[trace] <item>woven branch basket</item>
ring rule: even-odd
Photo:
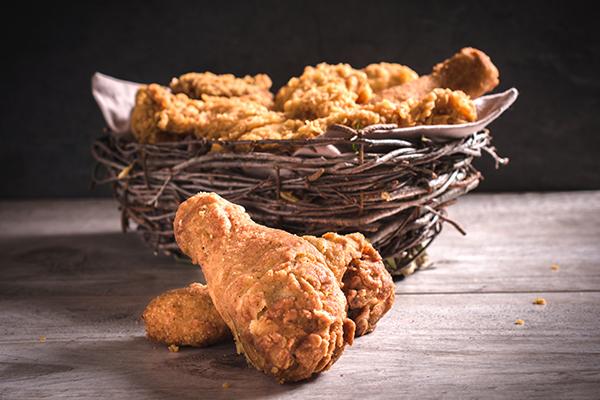
[[[426,264],[424,250],[442,229],[443,222],[448,222],[463,231],[458,225],[446,217],[446,207],[461,195],[475,188],[482,176],[471,164],[474,157],[479,157],[484,150],[495,158],[496,164],[505,162],[495,154],[489,131],[483,130],[463,139],[435,142],[425,138],[405,140],[372,138],[377,133],[389,133],[396,126],[378,125],[356,131],[348,127],[336,126],[331,128],[345,133],[345,137],[323,137],[307,140],[278,140],[215,142],[191,138],[180,141],[147,145],[106,135],[93,143],[92,154],[97,162],[93,177],[94,184],[112,184],[122,212],[122,226],[125,231],[133,221],[146,242],[158,252],[181,255],[173,236],[172,223],[178,204],[199,191],[215,192],[227,199],[245,207],[256,222],[298,234],[318,235],[330,231],[341,233],[362,232],[385,259],[387,267],[393,275],[405,275]],[[340,151],[333,155],[297,150],[317,147],[323,149],[332,144]]]

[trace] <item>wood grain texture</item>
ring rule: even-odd
[[[474,195],[461,198],[456,205],[448,208],[449,216],[460,223],[467,232],[467,236],[462,236],[449,225],[445,225],[443,234],[429,249],[430,258],[435,262],[434,270],[424,270],[404,282],[399,288],[403,293],[468,292],[573,291],[598,290],[600,286],[600,192],[577,192],[573,193],[533,194],[520,194],[485,196]],[[561,267],[556,273],[550,267],[554,263]]]
[[[203,279],[199,268],[152,254],[134,234],[119,234],[118,216],[111,201],[0,203],[0,399],[70,399],[93,398],[131,399],[274,398],[296,399],[315,398],[595,398],[600,387],[600,193],[589,193],[468,196],[451,209],[451,216],[462,223],[470,234],[463,238],[448,228],[430,249],[435,266],[397,283],[398,301],[374,333],[357,340],[331,370],[306,383],[282,386],[248,366],[230,342],[207,349],[182,348],[177,354],[146,340],[139,316],[150,298],[165,290]],[[531,304],[537,295],[549,301],[545,307]],[[557,272],[549,269],[552,262],[561,265]],[[514,325],[515,319],[524,319],[525,326]]]

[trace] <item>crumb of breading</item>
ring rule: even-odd
[[[525,323],[526,322],[522,319],[518,319],[515,321],[515,325],[524,325]]]
[[[538,305],[546,305],[547,303],[545,299],[540,297],[538,297],[534,299],[533,304]]]
[[[41,343],[45,343],[46,341],[46,336],[40,336],[39,338],[39,342]]]
[[[387,192],[382,192],[381,195],[381,199],[385,200],[386,201],[390,201],[392,200],[391,195]]]
[[[230,386],[230,383],[226,382],[222,384],[223,389],[227,389],[230,388],[231,384]]]
[[[558,271],[560,268],[561,267],[557,264],[555,263],[550,266],[550,267],[552,271]]]
[[[171,352],[178,352],[179,350],[179,346],[178,346],[174,344],[170,344],[172,345],[168,346],[168,350]]]

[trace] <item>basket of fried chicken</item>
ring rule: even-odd
[[[93,91],[107,123],[108,131],[92,145],[92,153],[97,163],[94,174],[95,184],[111,184],[122,213],[123,229],[133,224],[154,251],[183,256],[176,242],[173,223],[178,205],[199,192],[210,192],[243,207],[255,222],[299,235],[321,237],[331,231],[341,235],[358,233],[380,254],[389,272],[401,277],[427,264],[425,250],[447,222],[462,230],[447,214],[447,207],[459,197],[475,188],[483,177],[471,162],[485,152],[499,164],[508,161],[496,155],[488,125],[510,106],[518,96],[516,89],[488,95],[499,83],[499,71],[486,54],[474,48],[465,48],[433,67],[430,73],[420,76],[408,66],[384,62],[371,64],[359,69],[346,64],[320,64],[309,67],[274,92],[271,80],[266,74],[238,77],[229,74],[189,73],[173,78],[167,87],[159,84],[135,84],[96,74],[93,79]]]

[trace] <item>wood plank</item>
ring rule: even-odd
[[[469,233],[465,238],[448,226],[428,250],[435,267],[420,272],[398,284],[398,291],[404,293],[561,291],[600,290],[600,192],[487,195],[469,195],[450,208],[450,216],[464,225]],[[176,262],[167,257],[154,257],[149,249],[133,234],[121,235],[114,201],[103,200],[56,202],[33,201],[24,203],[0,202],[0,252],[5,255],[0,280],[0,294],[20,292],[24,294],[66,292],[83,294],[109,290],[113,293],[129,293],[151,283],[158,290],[181,286],[201,278],[196,269]],[[111,285],[98,286],[91,280],[80,282],[84,267],[96,279]],[[556,272],[549,268],[554,262],[561,266]],[[80,285],[73,287],[69,282],[78,278]]]
[[[7,237],[11,238],[27,236],[37,236],[71,234],[81,234],[107,232],[120,232],[120,214],[117,208],[117,201],[110,199],[99,199],[67,200],[57,199],[55,200],[38,200],[0,201],[0,237]]]
[[[156,295],[168,289],[184,286],[195,281],[204,281],[200,268],[187,262],[177,262],[174,258],[163,256],[154,256],[137,235],[111,232],[74,235],[40,236],[14,239],[0,238],[0,254],[2,254],[2,267],[0,271],[0,298],[64,296],[92,296],[145,294],[149,296]]]
[[[234,355],[233,344],[224,344],[206,349],[183,348],[179,353],[169,353],[164,346],[154,345],[143,338],[142,326],[134,323],[139,297],[53,297],[47,304],[30,302],[26,299],[0,303],[0,315],[21,312],[23,316],[7,331],[7,321],[2,321],[0,349],[0,398],[5,399],[49,398],[53,399],[106,398],[148,399],[249,398],[270,397],[294,399],[402,398],[438,398],[448,396],[466,398],[590,398],[600,388],[600,321],[597,317],[600,293],[547,293],[548,306],[534,306],[532,294],[408,295],[399,297],[392,311],[373,334],[359,339],[330,370],[309,382],[281,386],[268,377],[246,366],[242,357]],[[513,325],[516,318],[524,318],[525,326]],[[46,343],[39,343],[38,334],[46,334]],[[232,386],[225,390],[222,383],[228,383]]]
[[[578,192],[572,193],[477,195],[466,196],[449,209],[449,216],[462,224],[467,231],[467,236],[463,236],[448,225],[429,249],[430,258],[434,263],[434,269],[423,270],[404,281],[398,289],[405,293],[559,291],[600,290],[600,192]],[[558,264],[560,268],[557,272],[551,269],[551,264]]]
[[[436,266],[397,283],[398,297],[394,308],[374,333],[358,340],[330,371],[307,383],[281,386],[245,365],[243,358],[235,355],[231,343],[207,349],[185,349],[175,354],[144,339],[139,315],[149,299],[164,290],[203,279],[199,268],[162,256],[153,256],[136,235],[119,234],[118,217],[113,201],[72,201],[0,202],[0,399],[61,398],[250,398],[263,397],[306,398],[409,397],[524,398],[588,398],[596,396],[600,383],[600,292],[599,280],[600,191],[567,194],[485,195],[467,196],[451,209],[451,216],[461,222],[470,234],[462,238],[448,227],[430,250]],[[549,300],[547,307],[530,304],[538,294]],[[552,272],[549,264],[560,263],[560,271]],[[525,319],[525,326],[513,325],[516,318]],[[221,386],[226,382],[232,385],[228,390]]]

